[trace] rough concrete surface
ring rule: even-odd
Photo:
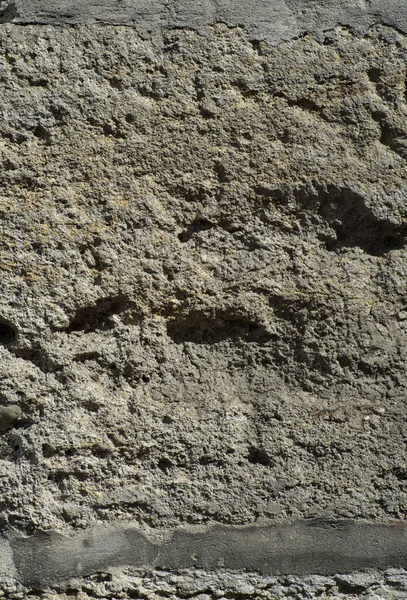
[[[219,18],[221,2],[206,5],[205,19],[192,17],[185,2],[166,6],[183,19],[154,21],[165,3],[123,3],[150,12],[131,26],[90,23],[95,13],[63,19],[65,3],[12,2],[1,1],[0,52],[0,207],[1,211],[0,404],[23,414],[0,428],[0,521],[6,545],[27,536],[64,535],[73,540],[80,530],[131,522],[141,534],[155,538],[181,527],[287,525],[305,519],[365,521],[403,531],[406,512],[406,364],[407,117],[405,3],[256,2],[252,11],[224,3],[234,18]],[[4,595],[15,598],[28,594],[4,574]],[[112,3],[71,4],[78,7],[95,6],[112,15]],[[262,31],[255,18],[262,5],[266,12]],[[330,594],[354,593],[333,583]],[[386,570],[373,583],[387,585]],[[369,583],[363,594],[376,594]]]

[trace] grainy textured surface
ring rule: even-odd
[[[100,572],[90,577],[70,579],[52,587],[45,587],[41,590],[26,587],[10,578],[4,578],[0,583],[0,589],[9,600],[68,600],[74,598],[79,600],[98,599],[116,600],[132,598],[158,600],[165,598],[173,600],[189,598],[196,600],[260,600],[282,600],[286,598],[293,600],[300,600],[318,598],[324,600],[356,600],[360,598],[367,600],[404,600],[407,596],[407,572],[402,569],[390,569],[386,571],[367,571],[329,577],[313,575],[306,577],[288,576],[282,577],[260,576],[256,574],[231,571],[221,571],[213,573],[197,570],[192,572],[184,571],[175,572],[161,571],[152,571],[146,572],[128,569],[124,571],[108,573]]]
[[[382,25],[360,37],[338,26],[319,41],[311,35],[273,47],[249,39],[244,29],[218,24],[196,31],[176,29],[151,38],[126,27],[1,26],[0,33],[0,169],[1,243],[0,353],[1,405],[20,405],[23,417],[0,437],[1,525],[25,533],[43,531],[68,532],[96,524],[130,519],[147,530],[189,524],[252,524],[262,519],[345,518],[385,521],[404,519],[406,502],[406,183],[407,134],[406,75],[407,47],[404,35]]]

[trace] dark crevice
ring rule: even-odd
[[[265,186],[261,185],[254,185],[252,189],[255,194],[267,200],[272,199],[276,193],[276,190],[274,190]],[[277,195],[279,195],[279,191],[277,189]]]
[[[395,476],[397,480],[402,481],[407,481],[407,468],[405,467],[394,467],[391,471],[391,473]]]
[[[372,83],[376,84],[381,80],[382,74],[382,70],[379,68],[374,66],[369,69],[368,68],[367,74],[369,79]]]
[[[367,76],[374,86],[377,94],[386,102],[390,103],[394,103],[397,99],[398,93],[394,86],[395,80],[390,82],[387,80],[386,82],[386,73],[377,67],[373,66],[367,72]]]
[[[179,316],[168,322],[167,327],[167,332],[170,338],[177,344],[188,342],[198,344],[210,345],[225,341],[229,341],[236,342],[240,341],[247,342],[254,342],[260,344],[267,343],[270,339],[270,335],[264,326],[253,321],[243,316],[224,313],[215,315],[212,317],[198,310],[193,311],[186,315]]]
[[[17,339],[17,332],[15,327],[11,323],[6,320],[0,318],[0,344],[7,347],[15,343]]]
[[[407,132],[400,128],[396,127],[387,121],[387,114],[382,110],[376,110],[371,112],[371,115],[374,121],[379,125],[381,134],[380,135],[380,143],[387,147],[393,152],[397,154],[405,160],[407,157]]]
[[[25,79],[29,84],[30,86],[35,87],[46,87],[49,85],[49,81],[46,78],[42,77],[29,76],[25,77],[21,76],[21,79]]]
[[[201,79],[201,75],[196,75],[194,79],[194,83],[196,92],[196,100],[199,102],[205,98],[205,87]]]
[[[265,466],[272,466],[273,462],[265,450],[261,448],[250,446],[248,456],[248,461],[253,464],[259,464]]]
[[[84,331],[86,332],[98,330],[106,330],[111,329],[114,325],[112,317],[117,314],[128,313],[126,316],[126,321],[128,324],[137,322],[138,318],[134,313],[135,305],[124,296],[119,295],[117,296],[103,298],[96,302],[95,304],[78,308],[69,325],[65,330],[69,333],[77,331]]]
[[[158,461],[157,466],[164,474],[167,474],[174,466],[173,462],[169,459],[165,457],[163,457]]]
[[[28,135],[27,134],[10,128],[10,129],[7,130],[3,129],[0,134],[3,138],[8,140],[12,143],[15,144],[20,145],[27,141],[28,137]]]
[[[206,455],[202,455],[204,456],[200,456],[197,460],[198,464],[205,466],[211,465],[222,466],[224,465],[224,461],[222,461],[214,457]]]
[[[381,122],[380,125],[381,129],[381,133],[380,142],[394,152],[404,159],[407,159],[407,137],[406,132],[398,130],[385,123]]]
[[[31,363],[41,371],[45,374],[58,372],[62,370],[62,365],[55,363],[41,347],[21,348],[15,347],[17,348],[11,348],[9,349],[12,353],[16,357],[27,361]]]
[[[216,161],[214,165],[214,171],[219,183],[223,184],[229,182],[230,178],[230,176],[226,167],[222,162],[218,161]]]
[[[66,471],[61,470],[57,470],[48,474],[47,479],[56,483],[57,484],[59,484],[68,479],[71,477],[71,474]]]
[[[254,39],[256,40],[249,40],[251,44],[254,51],[260,56],[262,56],[264,53],[265,55],[264,48],[265,47],[267,47],[265,42],[258,40]]]
[[[15,1],[10,1],[6,1],[0,9],[0,24],[9,23],[16,19],[19,15]]]
[[[194,235],[199,233],[203,231],[206,231],[214,227],[215,225],[209,221],[203,218],[196,217],[187,227],[187,228],[178,235],[179,240],[183,243],[188,242]]]
[[[97,360],[101,358],[100,352],[94,351],[91,351],[87,352],[79,353],[74,356],[74,360],[77,362],[84,362],[92,360]]]
[[[169,189],[170,193],[176,197],[181,198],[187,202],[197,202],[202,203],[206,202],[210,194],[209,190],[201,183],[189,183],[177,182],[173,185],[169,184]]]
[[[114,124],[108,123],[103,124],[102,128],[103,134],[107,137],[113,137],[119,139],[125,139],[126,137],[126,131],[123,129],[118,121],[114,119]]]
[[[293,107],[297,107],[308,112],[316,113],[320,113],[321,112],[321,108],[312,100],[305,98],[300,98],[294,100],[288,99],[287,102],[288,106]]]
[[[337,589],[340,594],[346,594],[346,595],[350,594],[354,595],[355,594],[361,594],[366,592],[366,586],[362,585],[358,585],[349,581],[349,582],[342,579],[340,581],[336,580]]]
[[[318,237],[324,242],[328,251],[334,251],[346,247],[357,247],[374,256],[381,256],[393,250],[402,248],[406,245],[407,226],[392,222],[388,219],[381,219],[377,217],[366,203],[366,199],[356,191],[344,187],[328,186],[327,188],[317,187],[310,191],[301,189],[294,192],[294,196],[297,206],[296,215],[304,229],[310,228],[310,223],[317,232]],[[330,231],[318,231],[318,224],[315,220],[315,216],[323,219],[328,226]]]
[[[111,87],[118,90],[122,90],[124,86],[123,87],[123,82],[121,78],[115,75],[108,80]]]
[[[208,108],[209,107],[203,106],[201,103],[200,105],[199,103],[198,108],[203,119],[207,120],[212,119],[214,119],[216,117],[216,113]]]
[[[239,79],[231,83],[239,90],[239,91],[243,97],[247,98],[252,97],[258,96],[259,94],[260,89],[254,88],[249,86],[249,84],[243,79]]]
[[[51,132],[47,128],[40,124],[34,128],[33,133],[35,137],[42,141],[47,145],[51,144],[52,137]]]
[[[296,325],[297,330],[300,324],[303,326],[309,312],[314,304],[314,309],[320,309],[312,298],[309,299],[305,298],[288,298],[275,294],[270,294],[268,297],[269,306],[273,309],[275,316]]]
[[[58,125],[66,125],[68,121],[68,117],[70,116],[70,112],[68,108],[66,106],[57,104],[50,104],[49,107],[50,112],[58,123]]]
[[[102,504],[93,504],[92,508],[96,510],[104,510],[119,507],[122,509],[137,509],[142,511],[147,512],[151,511],[151,507],[146,501],[142,500],[137,500],[132,501],[125,501],[113,500],[109,502]]]

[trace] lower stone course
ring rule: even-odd
[[[34,589],[24,586],[15,579],[6,577],[0,579],[0,596],[14,600],[67,600],[73,598],[80,600],[104,599],[113,600],[133,598],[143,600],[176,599],[211,600],[253,600],[257,599],[276,600],[288,598],[296,600],[317,598],[335,600],[350,600],[360,598],[368,600],[405,600],[407,596],[407,571],[403,569],[389,569],[385,571],[371,570],[344,575],[325,576],[315,575],[301,577],[292,575],[277,577],[230,571],[220,571],[213,573],[201,570],[187,570],[178,572],[158,571],[123,570],[112,573],[100,573],[87,577],[70,579],[63,583],[41,589]]]

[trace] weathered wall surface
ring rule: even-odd
[[[65,24],[92,23],[130,26],[141,32],[155,32],[176,27],[185,27],[195,29],[221,22],[233,27],[243,25],[249,37],[274,44],[312,33],[322,37],[326,31],[339,25],[351,27],[354,32],[363,33],[372,25],[380,24],[392,26],[402,32],[407,33],[407,4],[402,0],[252,0],[248,3],[237,0],[135,0],[2,0],[0,7],[0,22],[51,24]]]
[[[236,4],[202,3],[196,13],[184,3],[117,3],[73,3],[1,2],[0,51],[0,179],[1,237],[0,358],[1,404],[20,406],[23,415],[12,425],[1,415],[0,460],[1,526],[14,548],[23,535],[77,535],[78,530],[130,523],[151,538],[161,539],[179,527],[244,526],[298,522],[305,519],[366,521],[402,530],[406,507],[406,371],[407,115],[405,3],[342,3],[256,2],[250,11]],[[27,568],[29,549],[13,563],[17,580]],[[389,558],[367,566],[401,567]],[[8,583],[4,592],[15,598],[22,590]]]

